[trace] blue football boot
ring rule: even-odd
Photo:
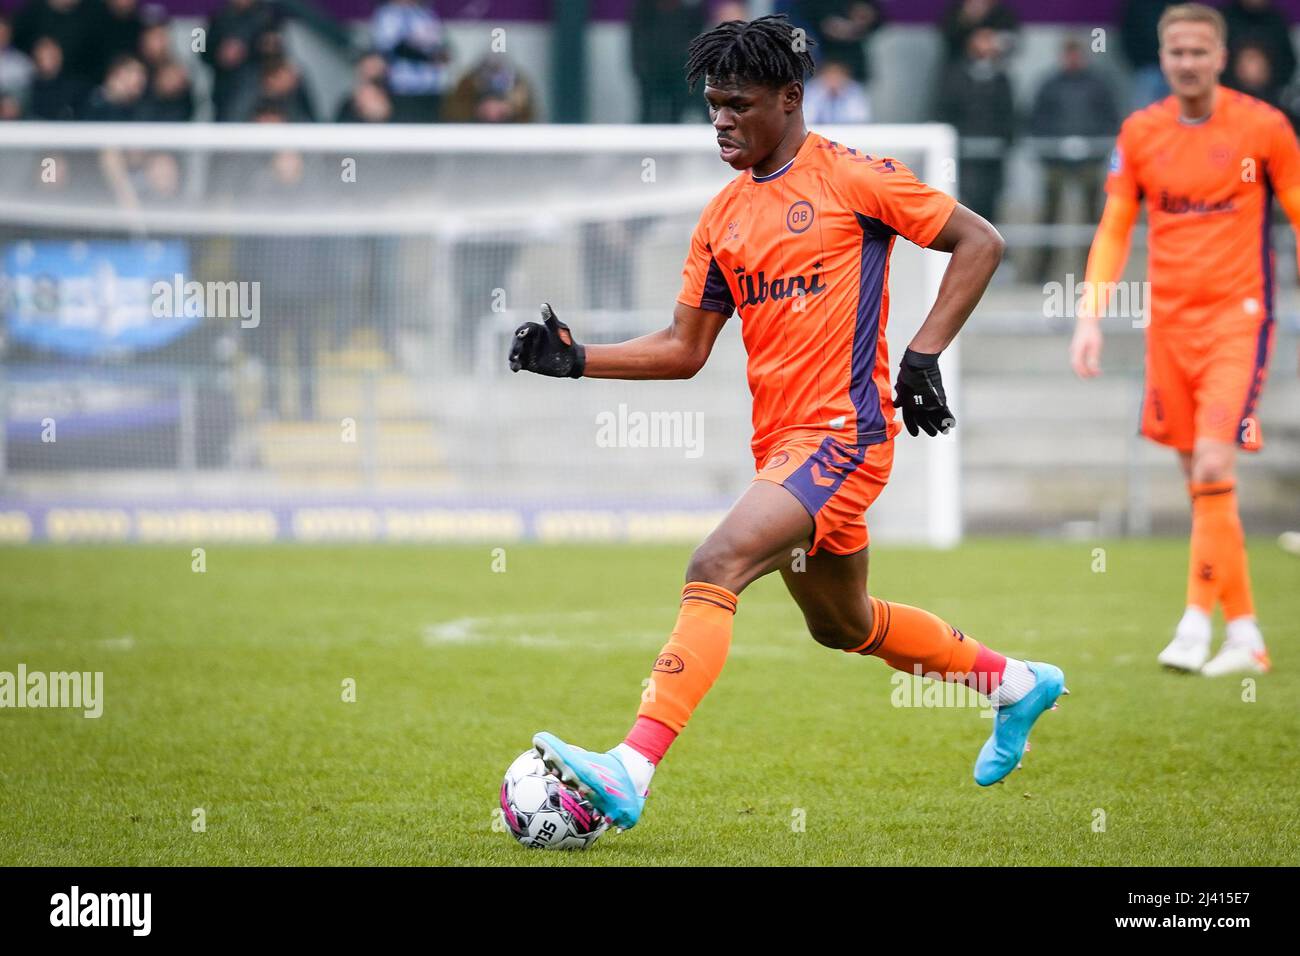
[[[541,732],[533,738],[533,746],[547,767],[557,773],[561,782],[578,790],[611,825],[626,830],[637,824],[645,802],[645,796],[637,793],[630,776],[620,759],[613,752],[601,753],[587,751],[567,744],[551,733]]]
[[[996,709],[992,734],[982,747],[975,763],[974,777],[979,786],[988,786],[1001,780],[1018,767],[1027,745],[1030,729],[1041,714],[1054,707],[1058,697],[1069,692],[1064,686],[1064,675],[1060,669],[1050,664],[1025,661],[1037,679],[1034,687],[1020,700]]]

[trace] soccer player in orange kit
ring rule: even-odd
[[[630,828],[640,817],[654,768],[720,673],[729,650],[739,594],[755,579],[779,569],[815,640],[826,647],[880,658],[893,667],[966,683],[986,694],[999,714],[974,766],[977,783],[991,785],[1018,767],[1033,722],[1065,691],[1059,668],[999,655],[927,611],[867,595],[867,511],[889,479],[896,433],[885,336],[889,255],[896,237],[952,254],[935,303],[901,361],[896,396],[910,434],[947,432],[953,425],[937,361],[976,305],[1001,258],[1004,242],[993,227],[893,159],[861,153],[806,130],[802,113],[804,82],[813,62],[784,16],[765,16],[752,21],[729,21],[697,37],[690,46],[686,79],[692,88],[701,76],[722,159],[740,173],[706,206],[692,237],[673,320],[666,329],[624,343],[582,346],[546,305],[542,322],[519,327],[510,353],[510,367],[556,376],[637,379],[689,379],[704,365],[719,331],[733,311],[740,311],[753,405],[755,480],[689,560],[677,624],[652,668],[653,694],[643,694],[637,719],[624,742],[604,754],[579,749],[546,732],[535,735],[534,746],[550,768],[585,795],[615,827]],[[804,570],[791,566],[795,548],[807,552]]]
[[[1070,351],[1073,368],[1084,379],[1098,375],[1107,292],[1122,275],[1132,227],[1145,196],[1149,227],[1147,358],[1141,430],[1147,438],[1176,449],[1188,482],[1192,520],[1186,608],[1169,645],[1157,657],[1164,666],[1213,676],[1245,671],[1266,672],[1271,665],[1254,614],[1244,537],[1235,494],[1235,449],[1257,451],[1262,440],[1254,413],[1264,381],[1274,328],[1273,256],[1270,243],[1270,209],[1275,193],[1292,223],[1300,230],[1300,148],[1284,114],[1261,101],[1217,84],[1226,62],[1226,26],[1220,13],[1199,3],[1168,7],[1159,23],[1161,65],[1173,95],[1129,116],[1119,134],[1106,187],[1108,198],[1089,258],[1082,302]],[[1218,654],[1210,661],[1211,615],[1217,602],[1222,605],[1228,637]]]

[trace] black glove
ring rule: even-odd
[[[553,377],[581,377],[585,368],[585,348],[574,340],[568,326],[558,320],[549,304],[543,302],[541,309],[543,323],[531,322],[525,323],[516,329],[509,355],[510,368],[514,372],[525,370]]]
[[[918,428],[931,437],[941,432],[947,434],[956,424],[955,417],[948,407],[938,364],[939,355],[920,353],[907,349],[902,359],[896,384],[895,405],[901,409],[905,425],[910,435],[917,436]]]

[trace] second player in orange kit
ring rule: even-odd
[[[1157,657],[1167,667],[1210,675],[1267,671],[1271,664],[1256,620],[1236,492],[1236,451],[1259,451],[1263,439],[1255,413],[1266,376],[1274,332],[1274,258],[1270,238],[1271,206],[1276,195],[1293,224],[1300,228],[1300,147],[1285,116],[1270,105],[1217,83],[1226,63],[1226,26],[1220,13],[1198,3],[1168,7],[1159,25],[1161,65],[1173,94],[1126,119],[1116,143],[1106,187],[1108,198],[1088,262],[1084,298],[1071,348],[1072,367],[1084,379],[1100,374],[1101,320],[1108,310],[1108,293],[1120,279],[1140,205],[1145,201],[1149,230],[1146,370],[1140,430],[1149,439],[1176,449],[1187,480],[1192,516],[1186,607],[1171,642]],[[1218,654],[1210,660],[1211,616],[1217,604],[1223,608],[1228,637]]]

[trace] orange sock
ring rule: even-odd
[[[1225,619],[1230,620],[1254,614],[1243,529],[1240,520],[1234,481],[1189,483],[1192,502],[1192,527],[1188,579],[1187,604],[1211,613],[1217,600],[1222,603]]]
[[[915,674],[918,666],[923,676],[937,677],[948,682],[965,683],[988,695],[998,688],[1006,665],[1006,658],[978,643],[930,612],[914,607],[869,597],[873,613],[872,633],[865,643],[848,652],[876,656],[898,670]]]
[[[708,583],[691,582],[683,589],[681,607],[676,625],[668,641],[658,655],[637,716],[649,718],[679,733],[721,672],[730,647],[737,596],[725,588]]]

